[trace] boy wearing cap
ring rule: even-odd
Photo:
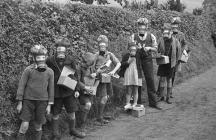
[[[57,40],[55,45],[56,47],[56,54],[48,58],[46,62],[49,67],[54,71],[54,84],[55,90],[54,101],[54,105],[52,106],[53,120],[53,140],[60,140],[59,125],[59,119],[63,106],[64,106],[69,117],[69,123],[70,135],[73,136],[81,138],[85,137],[85,133],[78,132],[75,127],[76,123],[75,112],[78,111],[79,103],[77,97],[78,99],[79,94],[78,90],[79,86],[76,86],[76,90],[72,90],[63,86],[57,84],[58,80],[65,65],[66,66],[76,71],[76,70],[76,66],[75,59],[74,59],[70,56],[66,55],[66,50],[70,45],[70,41],[66,38],[59,38],[61,39]],[[75,72],[74,76],[73,74],[73,79],[77,81],[78,80],[77,73]]]
[[[82,55],[82,63],[78,69],[79,75],[80,90],[80,94],[79,98],[81,114],[81,128],[84,129],[85,129],[85,125],[87,117],[88,114],[91,108],[93,101],[93,92],[91,88],[92,86],[96,86],[97,88],[97,82],[95,78],[96,77],[92,77],[91,73],[95,73],[95,70],[93,66],[95,59],[95,54],[88,52],[87,52]]]
[[[92,77],[96,77],[96,76],[100,77],[100,82],[98,86],[96,95],[99,99],[100,103],[99,104],[99,110],[98,117],[97,121],[101,123],[106,123],[110,122],[108,120],[104,120],[103,115],[104,109],[108,99],[108,96],[112,96],[113,92],[111,81],[103,81],[103,79],[111,79],[108,77],[114,76],[114,75],[117,71],[120,68],[121,64],[117,57],[112,53],[107,50],[108,45],[109,46],[108,42],[109,43],[107,36],[103,35],[100,35],[97,40],[98,42],[99,48],[99,52],[96,53],[96,57],[95,61],[94,66],[96,70],[96,73],[94,73],[93,72]],[[110,68],[111,63],[115,63],[115,67],[112,71]]]
[[[22,121],[17,138],[17,140],[25,140],[25,134],[27,131],[29,127],[29,123],[32,118],[34,118],[34,124],[36,132],[34,136],[35,140],[41,140],[42,134],[42,125],[45,124],[46,120],[45,115],[47,111],[48,115],[50,112],[51,105],[53,104],[54,98],[54,74],[52,70],[46,66],[45,61],[47,53],[47,51],[45,47],[41,45],[35,45],[35,46],[31,48],[31,54],[33,58],[33,64],[32,64],[25,69],[19,82],[16,99],[19,101],[17,108],[17,109],[20,114],[20,118]]]
[[[147,86],[147,90],[149,102],[149,106],[160,110],[161,109],[157,104],[157,99],[155,85],[154,77],[153,68],[152,52],[157,52],[157,45],[156,38],[153,34],[148,31],[148,26],[149,22],[148,19],[144,18],[141,18],[137,20],[138,28],[138,33],[133,34],[131,38],[131,41],[136,43],[138,47],[138,49],[141,53],[140,58],[142,61],[142,67],[146,82]],[[139,87],[138,96],[138,103],[141,104],[141,87]]]
[[[182,33],[179,29],[179,25],[181,24],[181,20],[180,17],[174,17],[171,22],[172,32],[173,32],[172,36],[174,37],[180,42],[182,54],[185,49],[188,54],[190,51],[187,45],[187,44],[184,33]],[[172,81],[172,85],[174,84],[175,76],[177,71],[181,70],[181,61],[177,61],[179,62],[176,65],[176,69],[173,75]],[[173,98],[172,92],[171,94],[171,98]]]
[[[167,89],[166,102],[171,105],[170,96],[172,92],[172,78],[174,74],[175,70],[175,67],[178,62],[179,58],[181,54],[181,49],[180,44],[178,40],[172,36],[172,31],[171,26],[169,23],[165,23],[163,27],[163,36],[159,39],[158,46],[158,52],[162,55],[168,56],[169,58],[169,63],[167,64],[160,64],[158,70],[157,75],[160,76],[159,85],[159,95],[161,98],[161,100],[164,100],[164,94],[165,84],[167,81]]]

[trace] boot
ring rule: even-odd
[[[59,126],[59,120],[54,120],[53,118],[52,130],[53,128],[53,136],[52,140],[60,140]]]
[[[167,96],[166,101],[168,104],[172,104],[172,102],[170,100],[170,95],[172,92],[172,88],[167,88]]]
[[[76,121],[75,120],[71,120],[69,121],[70,135],[73,136],[80,138],[83,138],[87,135],[85,133],[79,132],[75,129],[75,125]]]
[[[160,87],[159,90],[159,96],[160,100],[158,101],[164,101],[165,100],[164,95],[164,90],[165,88],[164,87]]]
[[[101,123],[101,124],[105,124],[109,123],[109,121],[104,119],[103,117],[104,107],[105,109],[105,104],[99,104],[99,113],[97,121]]]
[[[41,140],[42,136],[42,130],[38,131],[36,131],[35,134],[35,140]]]
[[[84,109],[83,109],[81,113],[81,126],[80,126],[82,131],[85,132],[86,122],[89,111],[90,110]]]
[[[19,133],[18,134],[16,140],[27,140],[25,138],[25,134]]]
[[[141,98],[142,94],[142,89],[139,85],[138,90],[138,99],[137,103],[140,104],[142,104],[142,96]]]

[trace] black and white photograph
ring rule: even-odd
[[[137,140],[216,140],[216,0],[0,0],[0,140]]]

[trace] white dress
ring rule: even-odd
[[[138,76],[138,72],[136,62],[136,60],[132,62],[126,70],[124,74],[124,85],[127,86],[133,85],[138,86],[142,86],[142,78],[139,78]]]

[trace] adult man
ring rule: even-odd
[[[148,26],[149,22],[148,19],[144,18],[141,18],[137,20],[138,28],[138,33],[133,34],[131,38],[132,42],[135,42],[138,46],[138,50],[141,53],[142,67],[144,74],[147,86],[147,90],[149,102],[149,106],[157,109],[161,109],[157,104],[157,99],[155,86],[153,70],[153,62],[151,52],[157,52],[157,45],[156,38],[153,34],[148,31]],[[139,93],[138,103],[141,103],[141,88],[139,88],[138,95]]]
[[[174,37],[180,42],[181,48],[182,53],[185,49],[189,54],[190,51],[187,45],[184,33],[183,34],[180,30],[179,32],[179,25],[181,22],[181,21],[180,17],[174,17],[171,22],[172,30],[173,34],[173,38]],[[179,60],[177,64],[176,63],[176,67],[172,80],[172,85],[174,84],[176,72],[181,70],[181,63]],[[173,98],[172,92],[170,97]]]
[[[85,137],[85,133],[78,132],[75,128],[76,121],[75,114],[75,113],[78,109],[78,105],[77,97],[79,96],[79,92],[71,90],[71,89],[61,86],[57,84],[59,78],[64,67],[65,66],[69,67],[74,70],[76,70],[75,60],[71,57],[66,55],[66,48],[70,46],[70,41],[66,38],[62,38],[58,40],[57,41],[55,45],[56,47],[56,54],[48,58],[46,62],[49,67],[54,71],[54,81],[55,89],[54,104],[52,108],[53,118],[53,140],[58,140],[60,139],[59,128],[59,117],[62,110],[63,104],[69,116],[69,123],[70,135],[75,136],[81,138]],[[77,78],[76,73],[75,73],[73,77],[75,80]]]
[[[160,76],[159,85],[159,96],[160,96],[162,100],[164,100],[164,96],[165,82],[167,83],[167,89],[166,102],[169,104],[173,103],[170,100],[170,95],[172,92],[172,78],[175,71],[175,67],[178,62],[179,58],[181,55],[181,49],[180,44],[178,40],[172,36],[171,26],[170,23],[165,23],[163,29],[163,36],[159,39],[158,44],[158,52],[162,55],[168,56],[169,58],[169,63],[167,64],[160,64],[158,70],[157,75]]]

